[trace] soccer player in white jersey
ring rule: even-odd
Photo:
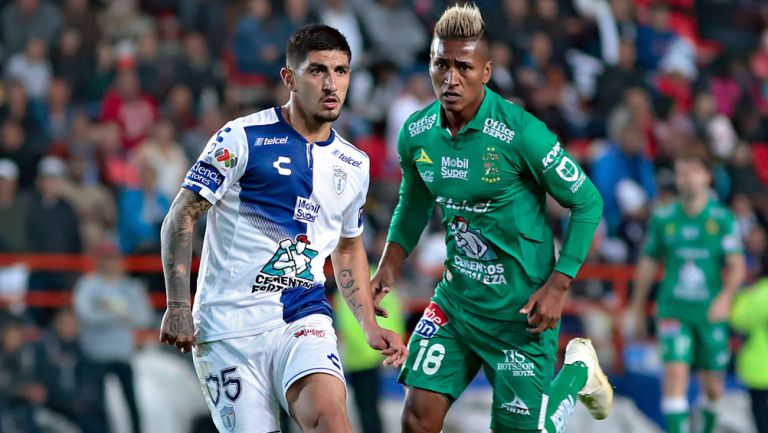
[[[335,29],[324,25],[310,25],[297,30],[289,39],[281,78],[290,92],[289,103],[228,122],[209,142],[189,172],[162,226],[162,254],[168,305],[161,326],[161,340],[185,352],[192,350],[196,370],[214,421],[219,431],[256,433],[279,432],[278,408],[281,404],[305,432],[351,433],[345,405],[346,391],[331,318],[331,308],[324,295],[324,262],[330,254],[339,290],[366,333],[368,344],[386,355],[385,364],[401,366],[408,352],[398,334],[379,327],[375,320],[368,274],[368,263],[361,236],[363,229],[361,216],[369,181],[369,158],[335,133],[330,124],[337,118],[348,89],[351,53],[345,37]],[[207,225],[194,304],[191,308],[189,284],[193,225],[207,211]]]

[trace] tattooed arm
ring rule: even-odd
[[[384,362],[385,365],[401,366],[407,357],[407,350],[398,334],[380,327],[376,322],[372,299],[367,256],[364,248],[362,236],[352,238],[341,238],[338,245],[331,256],[336,278],[339,293],[344,299],[365,333],[368,344],[373,348],[380,351],[387,357]]]
[[[162,320],[160,341],[175,346],[183,352],[190,351],[194,342],[194,331],[191,311],[190,288],[190,280],[193,234],[193,229],[197,220],[211,207],[211,203],[196,193],[186,189],[181,189],[162,224],[161,235],[161,250],[166,289],[167,308]]]

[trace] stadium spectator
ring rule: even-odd
[[[237,66],[240,71],[251,74],[258,74],[271,77],[278,73],[282,64],[284,42],[290,33],[284,28],[287,24],[281,16],[273,13],[270,0],[248,0],[247,5],[247,12],[238,22],[234,38],[234,54]]]
[[[8,159],[0,159],[0,227],[7,228],[13,227],[13,230],[4,229],[0,231],[0,252],[24,252],[28,250],[26,234],[26,198],[18,193],[18,180],[19,172],[18,168],[14,162]]]
[[[48,397],[46,388],[39,378],[39,356],[33,344],[25,341],[22,323],[16,319],[6,318],[0,327],[0,378],[0,420],[5,431],[6,426],[10,426],[9,430],[27,433],[37,433],[39,428],[35,418],[36,409],[44,404]]]
[[[95,251],[96,271],[84,276],[78,281],[74,290],[74,307],[81,324],[81,339],[83,352],[95,363],[93,374],[98,384],[99,389],[103,389],[105,377],[109,374],[115,375],[120,382],[125,399],[128,405],[133,433],[140,433],[141,421],[136,398],[133,369],[130,363],[136,351],[134,336],[136,329],[150,325],[152,317],[146,290],[141,284],[124,273],[121,256],[118,247],[111,243],[104,243]]]
[[[374,59],[391,61],[403,70],[414,71],[417,55],[425,51],[428,45],[427,34],[411,8],[399,0],[365,0],[361,2],[359,11],[364,32],[371,43],[370,54]]]
[[[338,29],[347,39],[350,46],[352,56],[351,67],[356,68],[360,65],[365,64],[367,60],[365,54],[363,37],[358,16],[353,10],[347,0],[324,0],[319,10],[319,18],[322,23]]]
[[[73,311],[69,309],[62,309],[56,313],[51,326],[43,335],[39,345],[41,353],[42,379],[48,391],[48,408],[66,417],[76,424],[86,433],[103,433],[108,431],[106,415],[100,405],[104,398],[104,393],[92,374],[92,364],[85,356],[79,342],[79,323]]]
[[[47,1],[41,0],[15,0],[7,3],[2,11],[2,31],[4,47],[7,53],[14,54],[24,49],[29,39],[36,38],[42,38],[48,45],[52,45],[61,28],[62,21],[61,12],[57,6]]]
[[[138,167],[139,175],[139,185],[135,187],[126,187],[118,195],[118,225],[120,244],[122,251],[127,254],[139,254],[160,253],[160,226],[170,206],[170,199],[158,189],[158,173],[152,164],[145,162],[140,162]]]
[[[172,122],[172,126],[180,133],[193,128],[197,122],[197,117],[194,108],[194,104],[193,95],[189,87],[183,84],[176,84],[171,87],[166,98],[166,102],[161,110],[163,116]]]
[[[102,243],[110,238],[115,229],[117,211],[113,195],[103,184],[99,183],[97,178],[89,177],[89,170],[88,161],[85,157],[78,155],[71,155],[68,164],[68,169],[70,177],[63,190],[63,195],[72,206],[77,214],[82,241],[83,251],[92,251],[94,247]]]
[[[116,63],[115,54],[110,43],[107,40],[98,42],[93,68],[89,70],[90,74],[87,86],[87,100],[100,102],[116,78]]]
[[[530,18],[530,5],[528,0],[501,0],[501,11],[497,13],[488,14],[487,32],[490,40],[501,42],[508,46],[512,51],[514,58],[520,59],[530,45],[530,37],[533,31],[533,22]]]
[[[595,101],[595,121],[600,121],[599,119],[604,118],[617,106],[622,102],[623,93],[625,89],[633,87],[642,87],[645,83],[644,72],[636,66],[636,50],[633,40],[626,39],[621,41],[619,48],[618,63],[607,67],[597,81],[597,91]]]
[[[75,113],[74,109],[71,103],[71,89],[68,82],[60,78],[54,78],[51,83],[49,90],[47,94],[45,109],[45,130],[48,137],[54,146],[63,147],[71,134],[72,125],[74,121]]]
[[[98,24],[98,20],[96,11],[90,7],[88,0],[65,0],[63,7],[63,33],[72,32],[77,38],[84,54],[90,57],[94,55],[97,43],[101,38],[101,28]]]
[[[121,130],[121,138],[124,149],[129,150],[133,148],[147,137],[158,116],[157,104],[151,96],[145,93],[141,87],[137,71],[130,69],[120,70],[115,80],[114,88],[106,93],[102,101],[101,113],[100,118],[102,122],[117,122]]]
[[[173,198],[178,191],[190,164],[176,140],[174,125],[167,119],[160,119],[154,126],[152,136],[143,142],[136,150],[134,156],[139,163],[150,165],[157,177],[157,191],[167,199]]]
[[[39,253],[82,254],[82,246],[78,218],[73,208],[64,198],[66,171],[66,164],[58,157],[46,157],[40,161],[36,183],[36,191],[29,203],[26,216],[26,229],[30,252]],[[72,272],[56,271],[37,271],[30,274],[29,285],[30,290],[47,290],[68,291],[72,286],[75,276]],[[34,315],[39,325],[47,325],[53,312],[49,309],[35,309]]]
[[[608,225],[609,233],[615,233],[621,221],[621,214],[615,189],[621,180],[630,180],[640,186],[648,197],[652,199],[656,197],[656,189],[653,162],[644,153],[646,146],[646,141],[635,119],[631,117],[626,119],[619,142],[610,144],[602,156],[592,163],[591,177],[604,200],[604,216]]]
[[[115,0],[109,1],[101,17],[101,28],[104,35],[108,37],[111,41],[130,40],[134,41],[144,34],[154,30],[154,23],[150,17],[142,13],[138,0]]]
[[[646,70],[651,71],[656,70],[660,60],[666,53],[668,48],[672,42],[677,37],[670,27],[670,17],[669,6],[663,3],[659,2],[653,5],[650,12],[651,17],[649,23],[638,26],[636,38],[638,63]]]
[[[5,72],[7,77],[22,82],[29,97],[37,102],[44,100],[48,90],[52,76],[52,67],[47,55],[47,48],[45,40],[38,38],[30,38],[27,42],[25,50],[14,55],[9,59]]]
[[[311,6],[308,0],[282,0],[282,9],[284,12],[288,30],[292,32],[305,25],[317,22],[319,18]]]
[[[184,39],[184,50],[182,55],[177,61],[175,66],[173,82],[186,85],[191,92],[195,107],[198,107],[201,102],[201,97],[204,92],[216,92],[221,86],[215,71],[215,59],[210,56],[209,52],[209,48],[206,41],[200,33],[189,33]]]

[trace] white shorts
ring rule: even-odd
[[[278,403],[288,412],[286,393],[292,384],[303,377],[315,373],[330,374],[345,382],[336,342],[336,336],[329,316],[313,314],[285,326],[256,335],[197,344],[193,350],[194,365],[215,425],[220,432],[240,432],[257,433],[280,432]]]

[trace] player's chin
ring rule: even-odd
[[[313,114],[314,119],[319,122],[333,122],[339,118],[340,112],[340,108],[330,110],[322,110],[317,112]]]

